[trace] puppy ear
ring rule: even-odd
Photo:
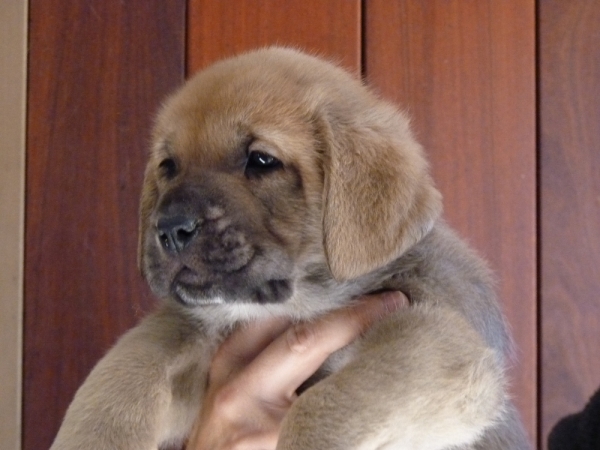
[[[429,232],[441,212],[441,196],[432,183],[421,147],[414,139],[408,127],[408,120],[391,105],[367,97],[371,104],[366,106],[357,101],[350,106],[329,114],[325,128],[325,139],[327,150],[325,154],[323,214],[324,244],[327,260],[333,276],[339,280],[351,279],[370,272],[397,258]]]
[[[138,245],[138,268],[144,277],[145,276],[144,269],[144,238],[149,224],[149,220],[158,198],[158,192],[154,176],[154,172],[150,162],[146,168],[142,187],[139,212]]]

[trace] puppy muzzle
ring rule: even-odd
[[[209,196],[198,189],[178,188],[166,194],[159,202],[151,218],[152,223],[145,237],[145,272],[151,288],[160,296],[168,296],[186,305],[192,306],[234,302],[272,303],[284,301],[292,295],[292,284],[290,277],[293,265],[285,250],[268,231],[268,227],[256,226],[262,222],[242,205],[233,205],[222,199]]]

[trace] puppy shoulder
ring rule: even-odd
[[[487,345],[507,355],[512,355],[513,344],[508,333],[506,323],[497,301],[495,276],[485,261],[442,221],[438,221],[431,232],[397,261],[400,268],[397,278],[398,288],[405,291],[414,303],[419,303],[449,307],[466,318],[468,323],[485,339]]]

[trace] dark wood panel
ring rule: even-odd
[[[209,0],[190,0],[188,19],[188,73],[192,73],[216,60],[248,50],[268,45],[280,45],[291,46],[335,59],[351,70],[358,71],[360,67],[360,0],[329,0],[325,2],[317,0],[289,1],[273,0],[263,0],[259,2],[248,0],[213,1]]]
[[[550,430],[561,417],[582,409],[592,394],[600,385],[600,19],[600,2],[550,0],[539,3],[540,57],[541,240],[542,384],[542,430],[544,443]]]
[[[26,263],[25,272],[24,436],[23,449],[48,449],[75,390],[98,359],[124,330],[130,327],[153,303],[136,269],[137,223],[137,206],[152,114],[164,95],[184,79],[185,0],[165,1],[159,0],[131,2],[32,0],[29,7],[30,21],[29,30]]]
[[[434,176],[445,198],[445,218],[477,249],[487,258],[498,275],[500,298],[509,321],[517,344],[517,363],[513,372],[513,395],[533,439],[536,431],[536,236],[535,95],[535,21],[533,0],[521,1],[406,0],[402,1],[370,0],[365,11],[366,34],[365,57],[366,76],[385,96],[395,100],[410,112],[419,139],[430,156]]]

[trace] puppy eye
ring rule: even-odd
[[[177,170],[178,170],[176,162],[173,158],[164,158],[160,163],[158,167],[161,175],[162,176],[168,179],[174,178],[177,174]]]
[[[276,158],[266,153],[261,152],[257,151],[253,151],[249,153],[247,161],[245,170],[248,175],[258,175],[274,170],[282,168],[283,166],[282,162]]]

